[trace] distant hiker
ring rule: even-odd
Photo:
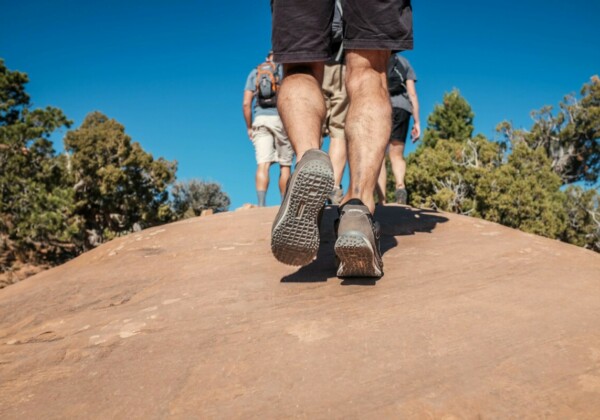
[[[411,114],[413,118],[413,124],[411,132],[412,143],[416,142],[420,137],[421,132],[420,127],[419,106],[415,83],[417,79],[415,72],[408,60],[403,56],[394,54],[390,57],[387,74],[388,80],[388,90],[390,95],[392,107],[392,127],[389,148],[389,156],[393,174],[395,179],[395,201],[399,204],[407,204],[407,192],[404,181],[406,170],[406,163],[404,156],[405,145]],[[379,203],[383,204],[387,201],[385,197],[386,189],[386,179],[387,173],[384,159],[379,176],[377,191]]]
[[[332,28],[332,50],[334,54],[330,60],[325,63],[322,87],[327,111],[325,119],[323,136],[330,136],[329,154],[334,172],[334,187],[329,197],[331,204],[340,205],[344,195],[341,182],[347,160],[346,143],[344,128],[349,101],[345,85],[345,76],[346,70],[344,62],[343,45],[343,33],[342,8],[340,0],[336,0]]]
[[[373,195],[390,135],[391,123],[391,107],[385,76],[391,51],[411,49],[413,45],[412,24],[412,9],[410,0],[380,0],[376,1],[342,0],[344,28],[343,38],[346,68],[345,82],[349,100],[349,106],[345,122],[345,134],[348,148],[350,184],[339,211],[334,250],[339,262],[336,273],[340,277],[379,277],[383,275],[383,263],[379,243],[380,231],[372,216],[375,206]],[[326,115],[326,108],[322,90],[324,63],[332,59],[331,30],[335,0],[274,0],[273,5],[272,34],[275,61],[284,63],[284,77],[278,97],[278,106],[283,122],[297,155],[298,161],[279,211],[274,221],[271,234],[271,249],[277,260],[290,265],[307,265],[316,257],[319,246],[319,227],[323,206],[334,185],[334,173],[330,157],[320,150],[323,123]]]
[[[280,163],[279,187],[282,200],[290,174],[290,170],[294,154],[293,150],[278,113],[277,106],[277,99],[282,77],[282,66],[273,62],[273,53],[269,51],[266,61],[250,72],[245,85],[243,100],[243,113],[246,124],[248,137],[253,142],[257,164],[257,168],[255,182],[258,199],[258,206],[266,206],[266,195],[269,183],[269,168],[274,163]]]

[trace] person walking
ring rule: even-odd
[[[339,211],[340,215],[334,249],[339,261],[337,272],[338,277],[382,277],[383,263],[379,245],[379,229],[372,216],[375,206],[373,195],[391,131],[391,107],[387,87],[387,65],[391,52],[409,49],[413,47],[412,26],[412,9],[410,0],[380,0],[376,2],[366,2],[359,0],[343,0],[342,4],[344,15],[344,43],[346,54],[346,87],[349,98],[349,107],[345,122],[350,174],[350,184]],[[290,265],[307,265],[315,258],[319,245],[319,222],[324,203],[334,184],[333,168],[329,156],[320,150],[321,135],[326,109],[321,88],[324,71],[324,62],[331,58],[331,26],[334,9],[334,0],[274,0],[272,38],[275,61],[284,63],[284,78],[278,97],[278,109],[297,156],[298,162],[279,211],[274,221],[271,234],[271,249],[276,259]]]
[[[290,175],[294,152],[277,110],[277,99],[282,77],[282,67],[273,62],[273,54],[271,50],[266,57],[266,61],[250,72],[246,81],[243,98],[243,114],[247,130],[247,135],[254,145],[257,164],[255,183],[259,207],[266,206],[266,195],[269,183],[269,174],[270,166],[274,163],[280,163],[279,189],[282,201]]]
[[[404,158],[405,147],[411,114],[413,118],[413,124],[411,132],[411,138],[413,143],[419,140],[421,132],[420,128],[419,105],[416,87],[417,78],[414,70],[409,61],[404,56],[393,54],[389,60],[387,73],[388,81],[388,90],[390,95],[392,107],[392,127],[388,151],[393,175],[395,180],[395,201],[399,204],[407,204],[407,192],[404,181],[406,170],[406,162]],[[386,204],[386,191],[387,173],[384,159],[379,176],[377,191],[380,204]]]
[[[331,204],[340,205],[344,195],[341,183],[347,160],[346,141],[344,130],[349,101],[344,81],[346,72],[344,56],[343,39],[343,12],[340,0],[336,0],[332,25],[332,50],[334,54],[331,59],[325,62],[322,88],[325,100],[326,112],[323,135],[330,138],[328,153],[330,157],[334,174],[334,187],[328,198]]]

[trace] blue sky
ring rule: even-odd
[[[255,203],[254,178],[255,165],[253,148],[247,139],[241,109],[243,88],[248,72],[260,62],[270,47],[270,13],[268,1],[215,1],[211,0],[81,1],[18,1],[0,0],[0,54],[9,69],[26,72],[31,79],[27,89],[36,107],[51,105],[61,108],[78,128],[87,113],[98,110],[124,124],[128,134],[156,157],[161,156],[179,162],[178,179],[200,178],[220,182],[231,197],[233,210],[247,202]],[[474,108],[476,130],[493,139],[495,125],[506,118],[524,129],[530,126],[529,112],[547,104],[556,104],[566,93],[575,92],[594,74],[600,73],[598,42],[600,38],[600,0],[536,0],[493,2],[465,0],[455,2],[429,0],[413,2],[415,21],[415,50],[407,53],[419,77],[417,86],[423,123],[445,92],[457,87]],[[278,205],[277,169],[273,167],[267,205]],[[61,150],[63,132],[54,137],[57,150]]]

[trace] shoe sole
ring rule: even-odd
[[[326,198],[333,188],[334,181],[332,168],[321,160],[315,160],[307,163],[299,171],[289,186],[289,201],[283,204],[278,220],[273,228],[271,246],[272,252],[276,259],[284,264],[297,266],[309,264],[316,256],[320,242],[318,220],[319,213],[324,206]]]
[[[351,231],[345,233],[336,240],[335,247],[335,252],[339,262],[337,277],[380,277],[383,275],[382,264],[379,264],[372,245],[366,237],[360,232]]]

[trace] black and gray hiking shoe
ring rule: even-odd
[[[399,204],[406,205],[407,203],[407,190],[404,188],[398,188],[395,192],[396,203]]]
[[[359,199],[352,199],[340,208],[340,217],[337,229],[337,238],[334,249],[339,262],[337,273],[337,277],[381,277],[383,273],[383,263],[379,246],[380,229],[378,223],[374,222],[368,209]]]
[[[332,165],[329,157],[326,153],[316,149],[311,149],[305,153],[298,163],[292,175],[282,204],[272,226],[271,249],[276,259],[285,264],[292,265],[305,265],[311,262],[316,256],[320,242],[319,231],[319,216],[328,195],[332,190],[334,181]]]

